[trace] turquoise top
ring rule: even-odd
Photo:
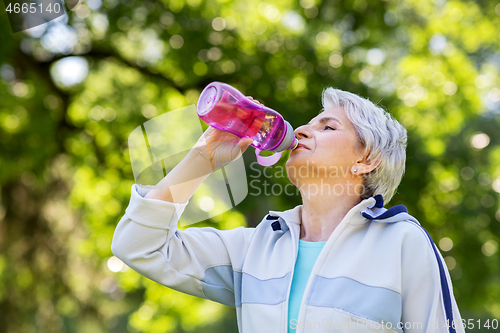
[[[295,333],[298,322],[299,311],[305,289],[313,267],[318,257],[326,242],[327,241],[319,242],[312,242],[299,240],[299,248],[292,281],[289,299],[288,310],[288,333]]]

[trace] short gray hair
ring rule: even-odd
[[[364,175],[364,191],[361,196],[362,200],[381,193],[385,203],[389,202],[395,193],[404,173],[406,156],[407,134],[406,129],[385,110],[366,99],[352,93],[329,87],[324,90],[322,96],[323,109],[334,107],[343,107],[347,117],[353,125],[356,131],[359,142],[368,154],[366,160],[371,161],[381,160],[380,164],[372,171]]]

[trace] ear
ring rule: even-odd
[[[381,160],[374,160],[374,161],[367,162],[369,161],[358,162],[356,165],[358,175],[366,174],[372,171],[381,164]]]
[[[356,166],[355,167],[357,170],[356,174],[360,176],[364,174],[366,174],[372,171],[381,164],[381,159],[375,160],[374,159],[368,160],[368,152],[367,152],[356,162]]]

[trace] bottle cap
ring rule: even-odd
[[[260,149],[255,150],[257,160],[260,165],[265,166],[271,166],[277,163],[280,159],[284,150],[295,149],[298,144],[298,140],[295,136],[293,129],[290,123],[285,120],[286,130],[285,136],[281,143],[274,149],[269,151],[276,153],[270,156],[260,156]]]
[[[296,137],[295,136],[294,131],[291,125],[288,121],[285,120],[286,130],[285,136],[281,143],[274,149],[268,151],[275,152],[281,152],[287,150],[293,149],[294,148],[298,145],[298,141]]]

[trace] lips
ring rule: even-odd
[[[307,149],[310,150],[310,148],[305,145],[301,143],[299,143],[295,149],[295,150],[301,148]]]

